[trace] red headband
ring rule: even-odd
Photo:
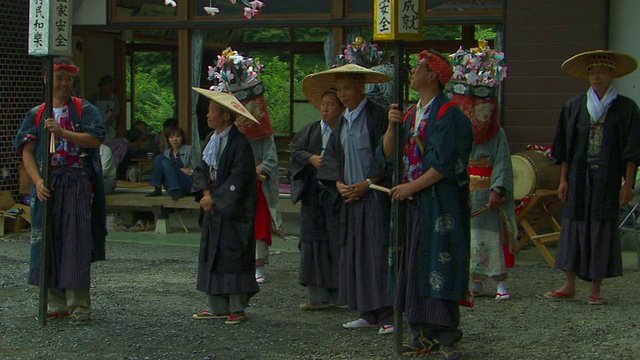
[[[76,66],[72,64],[58,63],[60,64],[54,64],[53,67],[53,71],[54,73],[58,71],[67,71],[72,75],[76,75],[79,73],[80,69]]]
[[[424,49],[419,55],[419,60],[425,59],[430,68],[435,72],[440,82],[444,85],[448,83],[453,75],[452,67],[448,61],[444,57],[434,52],[430,52]]]

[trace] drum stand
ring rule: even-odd
[[[557,190],[538,189],[531,199],[517,215],[518,224],[524,229],[525,233],[521,238],[516,247],[518,252],[530,239],[542,254],[551,267],[555,267],[555,260],[545,244],[559,240],[561,227],[553,215],[563,205],[559,199]],[[546,230],[550,229],[552,232],[539,233],[542,229]]]

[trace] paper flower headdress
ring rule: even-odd
[[[373,66],[379,65],[383,62],[382,53],[378,48],[377,44],[368,42],[363,37],[357,36],[353,42],[342,47],[342,52],[336,56],[336,65],[339,66],[347,64],[357,64],[369,68]]]
[[[213,81],[213,85],[210,88],[211,90],[225,92],[234,92],[240,89],[250,87],[260,82],[259,76],[263,67],[258,61],[251,58],[242,56],[229,47],[217,56],[217,61],[215,66],[208,66],[208,80]]]
[[[452,79],[454,81],[462,81],[467,83],[472,86],[480,86],[495,87],[500,85],[507,76],[508,67],[505,63],[505,54],[489,48],[488,44],[486,40],[479,40],[479,47],[466,50],[461,47],[458,51],[450,56],[452,63],[454,73]]]

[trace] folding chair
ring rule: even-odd
[[[634,236],[637,254],[637,260],[639,270],[640,268],[640,237],[638,233],[638,224],[637,224],[640,208],[640,201],[638,191],[635,191],[634,198],[631,203],[634,204],[622,220],[619,225],[619,230],[623,232],[632,231]],[[629,220],[631,220],[631,224],[628,224]]]

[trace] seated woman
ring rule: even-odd
[[[173,200],[177,200],[182,197],[190,193],[192,182],[191,176],[196,162],[193,160],[192,147],[184,144],[184,132],[179,126],[173,126],[166,129],[165,134],[168,143],[170,147],[164,151],[162,155],[158,155],[155,159],[153,172],[150,183],[156,188],[151,192],[145,196],[161,196],[161,188],[164,184],[165,189],[171,196]]]

